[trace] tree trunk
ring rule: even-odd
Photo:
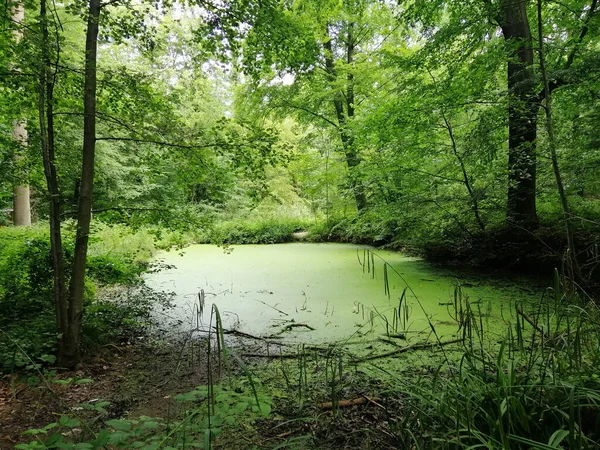
[[[356,149],[352,135],[348,132],[347,125],[347,119],[354,117],[354,81],[353,76],[350,72],[347,77],[346,92],[346,102],[347,114],[344,113],[344,103],[342,93],[336,90],[334,95],[333,102],[338,122],[338,128],[349,172],[349,182],[353,192],[358,212],[360,215],[366,209],[367,205],[366,197],[362,183],[356,178],[356,168],[360,165],[361,159]],[[331,38],[324,43],[325,55],[325,68],[331,82],[334,83],[337,79],[337,72],[335,68],[334,57]],[[353,60],[354,46],[351,26],[348,33],[347,52],[347,64],[351,64]]]
[[[30,189],[28,185],[24,184],[22,185],[17,185],[13,187],[13,224],[16,226],[27,226],[31,225]],[[18,121],[14,121],[12,135],[14,140],[18,142],[22,145],[27,145],[28,135],[24,122]],[[16,154],[14,158],[15,162],[21,161],[22,155]]]
[[[361,163],[361,159],[356,149],[353,136],[348,134],[345,130],[346,136],[344,145],[347,164],[350,170],[351,181],[359,214],[361,214],[367,207],[367,202],[364,187],[361,181],[357,179],[357,174],[355,168]],[[350,69],[347,75],[346,94],[346,104],[347,116],[349,120],[353,119],[355,112],[354,81],[354,76]],[[355,24],[351,23],[348,25],[347,42],[347,54],[346,62],[348,67],[352,66],[354,55],[355,45],[353,29]],[[344,135],[341,140],[344,141]]]
[[[509,224],[517,224],[529,229],[535,228],[537,224],[536,203],[536,146],[538,101],[534,88],[533,60],[534,56],[531,33],[527,15],[525,0],[503,0],[501,4],[502,13],[500,19],[503,36],[509,47],[508,75],[509,104],[508,109],[509,131],[507,220]]]
[[[18,185],[13,187],[13,223],[17,226],[27,226],[31,225],[30,191],[29,185]],[[24,122],[17,120],[13,121],[13,139],[23,145],[27,145],[28,135]],[[24,17],[25,11],[22,3],[17,3],[12,7],[11,16],[14,23],[19,24],[24,21]],[[21,40],[23,33],[20,29],[13,30],[13,37],[17,43]],[[15,157],[16,163],[22,158],[18,153]]]
[[[42,63],[40,71],[38,105],[40,128],[40,135],[44,172],[48,190],[50,209],[50,217],[49,221],[54,293],[55,313],[58,334],[63,335],[67,329],[67,298],[64,263],[64,256],[61,231],[61,209],[58,179],[55,162],[54,126],[53,117],[53,105],[54,77],[49,72],[52,65],[50,57],[50,47],[46,1],[42,0],[40,4],[40,24],[42,39]]]
[[[84,124],[83,151],[80,192],[79,196],[77,218],[77,229],[75,245],[73,266],[69,290],[68,329],[61,341],[59,351],[59,361],[61,365],[70,368],[74,367],[80,360],[80,348],[86,266],[91,214],[94,176],[96,134],[95,131],[96,123],[97,45],[101,4],[99,0],[89,0],[88,23],[86,37],[85,76],[84,95]]]

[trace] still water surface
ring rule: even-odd
[[[341,341],[373,339],[383,334],[405,332],[411,341],[413,337],[427,338],[433,324],[441,339],[452,338],[457,332],[453,303],[457,279],[434,270],[421,260],[394,252],[374,250],[369,247],[347,244],[289,243],[291,244],[235,246],[229,254],[213,245],[196,245],[186,248],[182,256],[177,252],[162,252],[158,260],[175,267],[148,276],[146,280],[150,287],[175,294],[175,315],[192,326],[196,326],[198,294],[203,289],[206,300],[202,322],[208,324],[212,303],[217,306],[223,318],[225,328],[233,328],[258,336],[274,336],[281,341],[317,344]],[[538,295],[534,292],[526,293],[513,287],[462,281],[462,292],[483,315],[486,326],[501,334],[510,315],[512,301]],[[364,260],[367,248],[375,252],[375,274],[369,272]],[[383,260],[394,267],[387,270],[390,295],[385,294]],[[295,326],[288,331],[281,331],[291,323],[310,325],[314,330]]]

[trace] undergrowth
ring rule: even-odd
[[[0,228],[0,331],[0,372],[17,369],[26,366],[15,357],[18,347],[34,359],[55,353],[58,336],[56,330],[53,299],[53,280],[49,238],[48,233],[42,225],[24,228],[10,227]],[[85,295],[84,336],[84,347],[90,349],[139,334],[141,328],[146,327],[150,312],[156,299],[141,291],[140,276],[147,268],[154,251],[154,235],[142,230],[135,232],[121,226],[107,226],[96,222],[90,244]],[[70,223],[65,223],[64,249],[66,272],[69,273],[72,260],[74,240]],[[118,285],[132,289],[126,300],[108,299],[97,292]]]
[[[131,448],[158,449],[211,448],[221,442],[225,449],[243,441],[243,448],[323,448],[500,449],[504,450],[591,449],[600,446],[600,376],[597,371],[600,360],[600,312],[596,304],[557,272],[554,284],[540,300],[524,304],[514,302],[512,312],[497,319],[504,320],[505,334],[488,336],[485,313],[465,297],[458,286],[450,306],[457,328],[457,341],[441,342],[431,321],[433,358],[429,368],[410,367],[395,373],[369,358],[358,361],[341,347],[301,348],[254,371],[261,374],[260,381],[240,358],[233,357],[226,346],[218,309],[213,306],[213,319],[207,329],[198,327],[192,333],[209,333],[208,366],[217,357],[217,370],[209,369],[208,384],[176,398],[185,405],[178,417],[147,417],[106,420],[103,403],[81,406],[97,413],[95,420],[105,420],[101,428],[85,431],[75,440],[69,430],[88,427],[80,418],[67,414],[48,426],[30,432],[37,440],[16,447],[22,449],[55,448],[68,449]],[[260,235],[263,226],[272,231],[272,224],[264,223],[246,228],[237,224],[223,225],[221,237],[238,235],[250,240]],[[364,411],[345,413],[340,403],[345,399],[362,396],[376,412]],[[222,378],[221,373],[229,370],[233,359],[247,376]],[[373,371],[382,370],[386,377],[385,382],[360,372],[365,363]],[[370,261],[369,270],[374,270],[375,260],[370,254],[361,263]],[[281,228],[287,233],[298,230],[290,223]],[[386,284],[394,269],[390,265],[384,279]],[[39,247],[25,247],[37,256]],[[199,311],[205,309],[201,295]],[[138,310],[129,316],[144,316]],[[44,278],[33,278],[43,286]],[[266,443],[261,433],[269,435]]]
[[[244,220],[240,219],[236,220],[216,222],[200,241],[204,243],[229,244],[269,244],[291,242],[293,239],[292,233],[305,230],[307,227],[307,222],[301,219],[285,218],[265,218],[263,219],[248,219]]]
[[[469,448],[502,449],[591,449],[600,446],[600,378],[597,373],[600,354],[599,309],[590,299],[575,294],[567,281],[556,274],[555,284],[546,297],[533,304],[515,304],[513,319],[507,322],[506,335],[495,345],[486,334],[481,314],[467,299],[459,298],[458,306],[463,338],[462,355],[458,361],[444,361],[432,375],[413,378],[395,377],[397,388],[404,398],[403,416],[395,428],[400,443],[409,447],[451,449]]]
[[[206,359],[196,362],[194,369],[199,369],[198,365],[205,365],[208,384],[174,396],[174,400],[179,403],[178,413],[164,417],[110,418],[107,408],[110,402],[96,400],[79,405],[75,410],[90,412],[86,414],[74,412],[63,414],[56,421],[39,428],[27,430],[24,435],[34,437],[30,442],[16,445],[15,449],[23,450],[52,449],[125,449],[138,448],[148,450],[169,450],[198,448],[207,450],[212,448],[213,442],[230,427],[251,423],[258,418],[267,417],[271,414],[273,399],[265,390],[262,384],[241,360],[226,349],[219,309],[213,305],[209,324],[205,328],[199,323],[197,328],[190,331],[190,336],[197,333],[202,334],[206,340],[206,345],[200,340],[186,339],[182,346],[194,353],[196,345],[208,353]],[[238,361],[238,371],[234,373],[231,366]],[[202,299],[197,307],[203,310],[204,306]]]

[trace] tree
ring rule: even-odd
[[[266,99],[260,107],[264,111],[287,112],[319,126],[325,125],[333,128],[348,169],[347,182],[359,213],[367,210],[368,194],[360,175],[362,158],[361,150],[357,144],[353,125],[361,99],[367,93],[363,82],[356,77],[365,75],[369,50],[378,46],[378,39],[386,40],[379,32],[381,23],[390,19],[390,7],[370,2],[354,1],[318,3],[312,0],[300,0],[288,5],[269,1],[255,8],[251,5],[244,9],[232,4],[224,11],[213,11],[214,18],[209,22],[210,36],[226,34],[229,45],[222,53],[228,58],[232,51],[242,69],[255,83],[251,89],[256,96]],[[286,76],[293,77],[293,88],[279,89],[280,93],[275,93],[278,87],[276,80]],[[242,21],[250,26],[240,37],[236,24]],[[244,45],[230,45],[243,39]]]
[[[76,234],[74,254],[68,290],[66,276],[61,225],[62,213],[59,184],[55,158],[54,91],[58,64],[52,61],[52,52],[57,62],[60,55],[60,43],[55,41],[53,50],[50,38],[46,0],[40,2],[40,26],[42,59],[40,67],[38,103],[41,145],[50,206],[50,225],[51,247],[54,281],[54,295],[57,326],[60,334],[58,353],[58,362],[62,367],[72,368],[80,361],[80,349],[86,264],[91,215],[96,137],[95,133],[96,117],[96,88],[97,72],[96,67],[99,23],[101,6],[100,0],[90,0],[88,9],[85,56],[84,119],[84,133]]]
[[[536,146],[538,105],[535,91],[536,85],[533,69],[534,51],[525,0],[501,0],[497,19],[508,47],[508,70],[507,74],[508,86],[508,190],[507,217],[509,224],[516,223],[527,228],[534,228],[537,224],[536,197]]]
[[[105,67],[98,82],[98,35],[102,19],[115,41],[119,42],[123,32],[122,23],[126,23],[128,33],[137,33],[140,42],[151,38],[152,32],[145,31],[143,14],[138,16],[139,24],[123,20],[130,11],[126,8],[111,16],[104,12],[104,7],[111,3],[103,4],[98,0],[90,0],[86,15],[87,19],[82,111],[55,111],[57,87],[69,81],[70,73],[62,47],[63,41],[57,38],[60,24],[56,22],[56,14],[48,14],[46,1],[42,1],[40,8],[40,50],[38,106],[41,144],[50,209],[49,213],[57,327],[60,334],[58,353],[59,364],[72,369],[79,361],[85,290],[87,251],[90,233],[96,164],[95,149],[98,142],[106,146],[125,146],[127,150],[153,149],[144,154],[153,159],[152,172],[161,168],[159,161],[166,158],[170,162],[198,164],[204,171],[212,161],[203,161],[214,156],[200,153],[213,149],[222,156],[231,159],[223,169],[245,170],[259,180],[263,162],[279,158],[273,151],[274,139],[268,130],[245,127],[225,119],[207,118],[207,129],[198,130],[197,124],[185,122],[195,116],[188,111],[184,116],[184,106],[176,113],[168,103],[179,100],[193,103],[194,90],[185,90],[186,98],[180,98],[187,79],[178,75],[176,83],[173,75],[161,73],[158,82],[148,75],[129,73],[121,67]],[[66,183],[58,178],[59,164],[56,158],[57,129],[65,135],[65,128],[57,126],[56,118],[75,118],[83,117],[83,143],[80,155],[81,166],[78,174],[70,167],[72,183],[76,190],[77,206],[74,212],[76,231],[72,262],[66,259],[61,223],[65,214],[64,205],[69,199],[64,195]],[[190,179],[190,174],[199,172],[194,167],[181,167],[179,175],[172,167],[167,167],[175,180],[170,180],[176,187],[177,179],[187,183],[186,190],[199,181]],[[126,205],[114,205],[103,209],[116,211],[131,209]],[[187,133],[193,134],[189,144],[180,140]],[[133,209],[153,211],[154,207],[140,208],[138,203]],[[101,135],[97,135],[97,121],[101,122]],[[130,48],[138,43],[130,36]],[[98,84],[102,85],[102,96],[97,94]],[[69,104],[68,98],[60,98],[62,104]],[[176,133],[179,139],[164,139]],[[103,110],[97,110],[98,96]],[[194,152],[198,159],[188,156]],[[160,51],[153,55],[160,58]],[[76,109],[82,103],[74,103]]]
[[[359,215],[367,208],[367,200],[362,183],[358,178],[356,171],[361,162],[361,158],[356,146],[352,132],[349,126],[355,115],[355,88],[354,75],[351,67],[354,63],[355,51],[358,42],[355,35],[355,23],[351,21],[342,24],[342,30],[338,31],[343,35],[337,37],[343,45],[345,63],[349,68],[343,88],[334,92],[332,102],[335,110],[340,138],[349,171],[349,179]],[[339,83],[334,51],[329,30],[327,30],[325,41],[323,45],[324,49],[325,70],[331,83],[333,87]]]
[[[97,78],[97,54],[101,4],[100,0],[89,0],[87,23],[85,56],[84,109],[84,120],[81,180],[79,192],[77,219],[77,228],[72,272],[69,286],[68,317],[59,348],[59,362],[67,367],[73,367],[80,361],[80,349],[84,291],[87,256],[88,245],[92,212],[92,202],[94,179],[96,135],[96,100]]]
[[[14,185],[13,194],[13,223],[17,226],[27,226],[31,224],[30,187],[26,184]],[[22,39],[23,35],[22,28],[25,15],[25,11],[23,3],[19,2],[11,5],[12,11],[12,22],[17,26],[13,31],[14,38],[17,43]],[[23,146],[27,145],[28,135],[25,124],[22,119],[15,119],[13,122],[13,130],[12,132],[13,138],[19,145]],[[14,157],[17,163],[22,157],[17,152]]]

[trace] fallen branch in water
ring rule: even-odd
[[[406,340],[406,335],[403,333],[399,333],[395,334],[390,334],[386,335],[386,337],[391,338],[399,339],[404,340]]]
[[[270,305],[263,301],[259,300],[257,300],[257,301],[270,308],[286,316],[289,316],[289,314],[279,309],[274,306]]]
[[[268,340],[263,337],[257,336],[237,330],[233,329],[229,330],[223,330],[223,334],[230,334],[239,336],[255,340],[265,341]]]
[[[454,339],[454,340],[442,342],[425,343],[415,344],[410,346],[402,347],[392,351],[386,353],[364,357],[359,359],[353,360],[352,363],[358,363],[378,359],[394,356],[402,353],[414,350],[421,350],[434,348],[439,346],[443,346],[457,343],[462,342],[462,339]]]
[[[537,331],[543,336],[547,338],[547,335],[542,328],[538,326],[536,322],[527,315],[523,310],[521,306],[517,306],[516,310],[519,315],[526,321]]]
[[[276,334],[281,334],[288,331],[291,331],[293,328],[302,327],[308,328],[309,330],[313,331],[316,329],[305,323],[291,323],[289,324],[284,326],[281,331]]]
[[[267,337],[256,336],[248,333],[233,329],[228,330],[223,330],[223,334],[239,336],[240,337],[264,342],[268,345],[283,347],[288,347],[292,345],[292,344],[287,343],[279,341],[275,341],[271,340]],[[215,328],[217,327],[212,327]]]
[[[359,398],[344,400],[340,400],[336,403],[338,408],[356,406],[371,403],[380,406],[378,402],[382,401],[378,398],[371,398],[364,396]],[[317,405],[317,409],[328,410],[333,409],[333,402],[325,402]]]
[[[303,345],[302,350],[295,353],[245,353],[241,355],[247,357],[266,358],[270,358],[274,359],[281,358],[291,359],[292,358],[296,358],[307,355],[311,352],[318,353],[322,355],[325,355],[329,353],[331,349],[327,347],[317,346],[311,346]],[[282,347],[289,344],[281,344]]]
[[[398,347],[398,344],[394,341],[390,339],[388,339],[384,337],[380,337],[376,340],[379,342],[382,342],[388,344],[389,344],[395,347]]]
[[[273,353],[269,354],[253,353],[243,353],[242,356],[245,357],[259,358],[280,359],[290,359],[297,358],[301,356],[300,354],[290,353]]]

